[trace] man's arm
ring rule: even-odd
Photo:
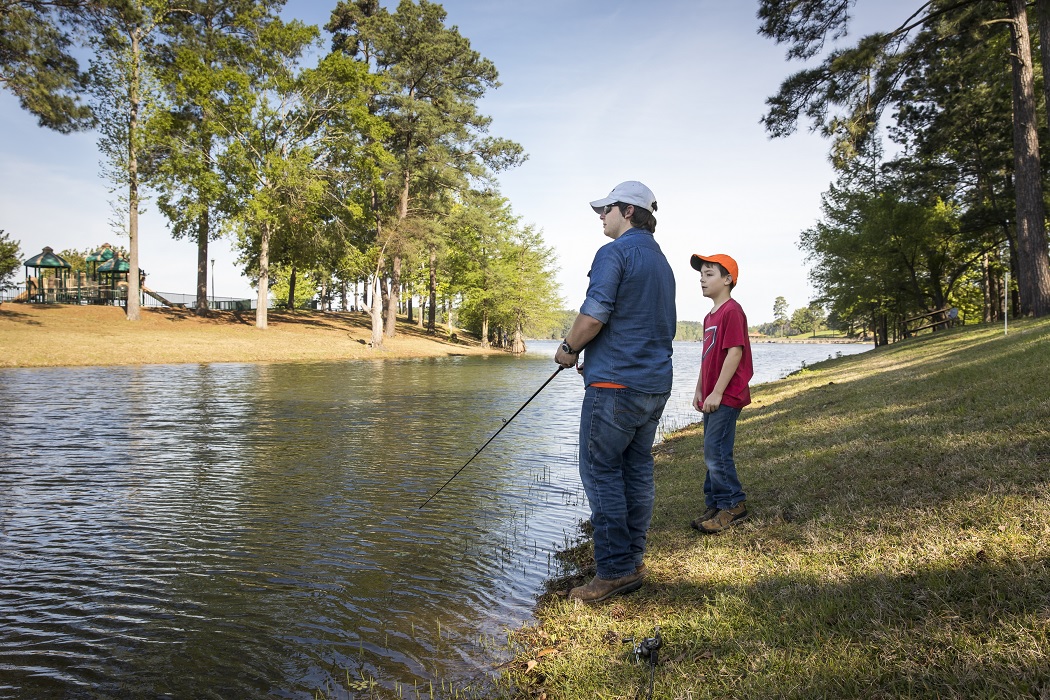
[[[604,326],[602,322],[590,316],[580,313],[576,318],[569,332],[565,338],[565,342],[576,352],[572,354],[566,353],[560,345],[554,357],[554,361],[562,367],[569,367],[576,364],[580,351],[599,333]]]

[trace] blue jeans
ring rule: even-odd
[[[722,405],[715,412],[703,414],[704,434],[704,456],[707,468],[707,473],[704,484],[705,505],[726,509],[732,508],[746,498],[739,481],[733,457],[736,425],[741,409]]]
[[[597,573],[601,579],[613,579],[632,574],[642,562],[646,544],[646,536],[652,515],[655,490],[652,449],[658,423],[670,393],[651,394],[625,389],[587,387],[581,413],[579,469],[582,483],[590,505]]]

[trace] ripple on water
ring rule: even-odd
[[[546,350],[542,356],[287,365],[194,365],[1,371],[0,381],[0,662],[0,697],[314,697],[318,690],[344,688],[347,678],[374,677],[385,686],[477,678],[501,658],[484,639],[531,618],[532,606],[552,568],[552,557],[588,510],[576,472],[576,428],[582,387],[568,372],[560,376],[424,509],[419,508],[553,372]],[[668,416],[687,411],[695,376],[685,348]]]

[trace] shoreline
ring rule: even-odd
[[[211,311],[207,317],[197,317],[191,309],[144,308],[139,322],[127,322],[123,308],[112,306],[78,306],[8,303],[0,304],[0,369],[202,363],[251,363],[399,359],[499,354],[503,349],[483,349],[477,339],[463,334],[449,335],[443,326],[433,335],[399,317],[395,338],[385,338],[383,348],[370,348],[371,322],[367,312],[269,311],[267,329],[257,329],[254,324],[254,313]]]
[[[872,345],[874,348],[874,341],[870,339],[864,340],[859,340],[843,338],[806,338],[802,339],[788,338],[750,338],[751,344],[855,344]]]

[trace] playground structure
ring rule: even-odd
[[[84,305],[90,304],[126,306],[130,263],[124,255],[107,243],[86,257],[84,270],[73,270],[73,266],[50,247],[44,247],[41,253],[24,261],[23,265],[26,269],[25,282],[15,286],[13,297],[0,291],[0,301],[31,303]],[[145,286],[146,272],[139,269],[140,306],[180,308],[193,307],[196,302],[196,295],[160,293]],[[249,311],[254,309],[254,301],[249,299],[219,298],[211,297],[208,303],[209,308],[236,311]]]
[[[73,271],[73,266],[64,258],[49,247],[44,247],[41,253],[26,260],[23,264],[26,270],[24,289],[12,301],[37,303],[126,305],[130,263],[107,243],[98,250],[86,257],[86,269]],[[144,290],[145,272],[140,271],[140,285]]]
[[[36,303],[126,305],[130,270],[130,263],[120,252],[114,250],[108,243],[86,257],[86,269],[73,271],[73,266],[50,247],[44,247],[41,253],[26,260],[23,264],[26,269],[25,284],[21,291],[11,300],[17,302]],[[139,284],[143,297],[149,296],[164,306],[180,306],[170,302],[162,296],[145,286],[146,272],[140,269]]]

